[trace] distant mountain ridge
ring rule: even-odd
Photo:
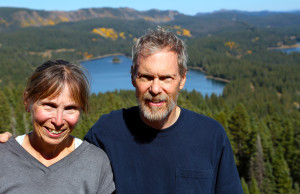
[[[73,22],[91,19],[102,18],[115,18],[127,20],[134,20],[141,19],[158,23],[162,23],[167,22],[174,20],[176,16],[181,14],[179,12],[170,10],[166,11],[154,10],[145,11],[141,12],[130,8],[96,8],[82,9],[75,11],[47,11],[35,10],[20,8],[16,8],[0,7],[0,31],[16,29],[24,27],[35,26],[44,26],[55,25],[62,22]]]
[[[220,10],[215,12],[207,13],[198,13],[194,16],[200,18],[198,19],[211,18],[217,19],[218,18],[223,20],[241,22],[245,22],[252,25],[259,26],[279,27],[294,26],[292,25],[300,26],[300,10],[288,11],[256,11],[250,12],[250,11],[228,10]]]
[[[269,11],[265,10],[261,11],[248,11],[232,10],[222,9],[217,11],[211,12],[199,12],[194,15],[197,16],[205,15],[209,14],[224,13],[235,13],[247,15],[258,16],[272,15],[276,14],[287,13],[300,14],[300,10],[284,11]]]
[[[21,8],[0,7],[0,32],[11,31],[26,27],[32,27],[53,26],[60,23],[75,22],[79,22],[87,20],[108,19],[116,19],[123,23],[122,21],[133,21],[138,20],[152,23],[156,25],[178,25],[190,30],[194,34],[205,34],[223,31],[229,28],[243,28],[243,26],[253,26],[265,28],[275,27],[280,28],[292,27],[296,26],[300,27],[300,11],[280,12],[261,11],[255,12],[232,10],[221,10],[209,13],[199,13],[194,16],[185,15],[177,11],[169,10],[163,11],[155,9],[144,11],[139,11],[129,8],[96,8],[82,9],[74,11],[50,11],[36,10]]]

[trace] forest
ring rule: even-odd
[[[222,124],[230,140],[234,153],[237,166],[245,194],[272,193],[300,193],[300,73],[300,53],[294,52],[289,54],[269,48],[293,45],[300,41],[300,13],[247,13],[231,11],[192,16],[177,15],[174,20],[159,23],[146,19],[129,20],[120,18],[96,18],[71,22],[63,22],[48,26],[12,28],[0,32],[0,132],[9,131],[15,136],[26,133],[32,130],[30,114],[26,112],[22,101],[24,87],[27,79],[36,67],[49,59],[63,59],[78,63],[82,60],[87,60],[107,54],[116,53],[122,53],[127,56],[131,56],[131,47],[135,39],[142,35],[150,28],[154,29],[158,25],[178,34],[187,44],[189,59],[188,64],[189,68],[199,68],[208,76],[228,80],[222,95],[204,96],[197,91],[188,92],[184,90],[180,94],[178,102],[180,106],[214,118]],[[99,117],[114,110],[137,105],[134,91],[117,90],[113,92],[90,94],[90,109],[88,114],[82,116],[73,133],[76,137],[82,138]],[[7,15],[19,9],[10,10],[6,7]]]

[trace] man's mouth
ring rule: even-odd
[[[150,105],[153,106],[160,106],[166,101],[155,101],[147,100]]]

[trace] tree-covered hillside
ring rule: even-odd
[[[107,17],[73,21],[59,22],[54,25],[35,27],[23,27],[10,25],[9,28],[0,32],[0,110],[0,131],[10,131],[15,135],[26,133],[31,130],[30,115],[25,112],[22,100],[23,91],[26,79],[37,66],[46,60],[62,58],[74,62],[84,59],[91,59],[98,56],[114,53],[122,53],[130,57],[132,43],[150,28],[154,28],[159,25],[176,33],[187,43],[189,58],[188,67],[199,69],[213,78],[221,78],[229,81],[226,85],[222,96],[204,96],[197,92],[182,91],[179,98],[179,105],[199,113],[207,115],[219,121],[224,127],[232,145],[237,165],[245,193],[299,193],[300,169],[300,53],[286,54],[269,48],[295,44],[300,41],[300,13],[249,13],[232,11],[188,16],[178,13],[173,15],[168,12],[161,12],[153,10],[146,13],[153,18],[161,18],[167,14],[172,19],[168,21],[153,20],[147,17],[141,18],[142,13],[135,12],[138,17],[131,19],[120,17]],[[73,133],[77,137],[82,138],[95,121],[102,115],[116,109],[124,108],[136,105],[134,91],[116,91],[106,93],[92,94],[90,98],[90,110],[88,114],[83,116]],[[0,21],[0,26],[6,25],[1,19],[19,11],[29,11],[16,9],[1,8]],[[117,9],[110,9],[110,13],[117,15],[124,13]],[[51,13],[44,12],[39,14],[46,16]]]

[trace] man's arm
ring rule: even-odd
[[[1,134],[0,135],[0,143],[4,143],[7,142],[10,137],[12,137],[12,134],[9,132],[5,132]]]

